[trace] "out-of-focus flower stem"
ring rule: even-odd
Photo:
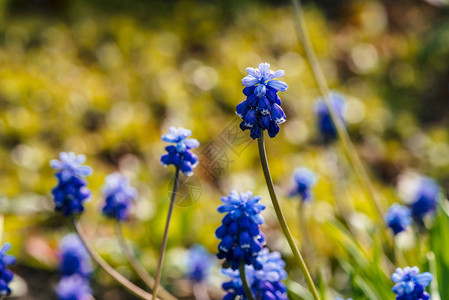
[[[315,300],[319,300],[320,298],[309,271],[305,262],[299,250],[295,243],[292,235],[290,231],[281,209],[280,205],[275,192],[273,183],[270,172],[266,155],[264,139],[264,135],[263,132],[261,138],[258,139],[258,143],[259,153],[261,161],[262,167],[268,190],[279,222],[283,232],[296,259],[302,271],[309,289],[313,296]]]
[[[192,287],[193,291],[193,294],[196,300],[210,300],[209,293],[208,295],[207,287],[205,283],[194,283]]]
[[[181,168],[177,167],[175,172],[175,176],[173,188],[171,196],[167,218],[162,243],[159,256],[157,268],[155,277],[155,281],[153,287],[153,296],[157,298],[158,289],[161,278],[163,261],[164,259],[166,248],[168,236],[168,232],[171,219],[174,207],[179,181],[178,183],[180,169]]]
[[[245,269],[245,265],[243,261],[242,261],[239,266],[239,271],[240,277],[242,281],[242,285],[246,295],[248,299],[252,300],[256,300],[255,299],[249,286],[246,276]]]
[[[142,299],[148,300],[155,299],[159,298],[154,297],[149,293],[143,290],[128,280],[119,273],[113,268],[105,261],[103,259],[94,249],[90,244],[87,239],[80,225],[74,216],[72,219],[74,229],[77,234],[87,250],[91,257],[99,266],[119,283],[124,286],[127,290],[136,296]]]
[[[2,214],[0,214],[0,244],[3,238],[4,224],[4,215]]]
[[[124,238],[122,225],[120,222],[116,222],[116,226],[115,227],[117,239],[122,252],[125,256],[132,267],[135,271],[138,276],[142,279],[149,288],[153,287],[155,280],[146,270],[142,265],[137,259],[134,252],[128,244]],[[163,300],[176,300],[177,298],[172,295],[161,286],[160,289],[160,294]]]
[[[294,13],[297,31],[313,73],[316,82],[328,109],[333,122],[335,125],[341,143],[365,191],[376,211],[380,220],[383,222],[383,214],[381,209],[379,196],[375,189],[351,140],[343,122],[337,115],[331,104],[329,89],[321,67],[314,51],[309,37],[307,31],[300,0],[291,0],[294,7]]]

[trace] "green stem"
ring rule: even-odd
[[[263,132],[262,135],[258,140],[259,156],[260,154],[261,163],[267,186],[277,217],[283,232],[295,257],[304,275],[307,284],[315,300],[320,300],[319,296],[309,271],[305,262],[302,256],[295,243],[292,235],[289,229],[286,221],[284,217],[278,200],[274,188],[273,183],[269,169],[265,148],[264,137]]]
[[[136,257],[134,252],[128,244],[124,238],[122,225],[120,222],[116,222],[116,236],[120,247],[124,255],[136,273],[144,282],[148,287],[152,288],[154,284],[155,280],[146,270],[138,260]],[[167,291],[161,286],[160,289],[160,293],[163,299],[172,300],[176,300],[176,298]]]
[[[124,286],[127,290],[136,296],[142,299],[148,300],[157,299],[155,295],[153,299],[153,297],[150,293],[147,292],[135,285],[124,277],[113,268],[105,261],[103,259],[94,249],[90,244],[87,239],[81,227],[73,216],[72,220],[75,232],[76,232],[88,252],[93,260],[105,271],[119,283]]]
[[[178,181],[179,177],[179,167],[176,168],[174,183],[167,217],[164,233],[163,239],[160,251],[157,268],[155,278],[155,282],[153,288],[153,296],[155,297],[157,296],[158,288],[160,283],[162,271],[162,267],[164,259],[166,248],[168,237],[168,233],[172,215],[174,207],[177,190],[179,185]]]
[[[331,118],[335,126],[342,145],[367,195],[371,201],[379,218],[383,223],[383,214],[379,205],[380,201],[379,196],[374,187],[353,144],[352,143],[343,121],[339,118],[332,106],[330,99],[330,94],[325,77],[312,46],[310,38],[307,33],[305,21],[303,16],[301,4],[300,0],[291,0],[295,11],[295,18],[298,35],[304,48],[308,61],[310,65],[315,79],[321,94],[330,113]]]
[[[256,300],[255,299],[249,286],[248,283],[246,276],[245,269],[245,265],[243,261],[240,264],[239,269],[240,277],[242,281],[242,285],[246,295],[248,299],[252,300]]]

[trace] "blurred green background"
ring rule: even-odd
[[[281,235],[272,209],[258,158],[257,146],[245,131],[243,143],[228,145],[225,140],[237,128],[235,106],[243,100],[241,81],[246,67],[269,61],[273,69],[284,69],[289,90],[281,95],[287,120],[277,138],[266,142],[273,177],[294,234],[303,245],[298,231],[297,202],[287,200],[291,174],[296,167],[307,166],[319,175],[314,202],[307,206],[306,212],[313,257],[308,259],[329,296],[342,295],[356,299],[382,299],[391,288],[388,278],[391,267],[380,264],[377,277],[368,272],[364,278],[378,278],[372,295],[358,278],[344,235],[336,226],[336,186],[348,205],[357,209],[350,217],[357,232],[355,236],[370,263],[376,255],[376,240],[371,234],[378,225],[371,207],[338,146],[324,147],[315,125],[314,102],[319,94],[296,34],[289,1],[212,1],[0,0],[0,208],[5,214],[4,240],[13,243],[12,251],[20,260],[13,269],[20,277],[14,286],[18,299],[52,299],[54,286],[59,279],[57,250],[58,240],[70,230],[69,221],[54,213],[50,192],[56,181],[48,163],[62,151],[84,152],[95,173],[88,179],[93,195],[81,220],[85,229],[100,253],[123,274],[138,281],[121,255],[114,236],[113,225],[99,214],[102,202],[100,189],[106,174],[118,170],[129,176],[139,193],[133,220],[126,225],[126,235],[132,241],[142,263],[154,275],[168,205],[170,184],[174,171],[158,164],[165,145],[159,139],[171,125],[189,128],[202,145],[197,149],[201,162],[190,182],[196,192],[176,207],[169,237],[168,254],[162,283],[179,298],[190,299],[191,289],[183,274],[185,249],[196,243],[204,244],[213,254],[217,245],[214,233],[222,218],[216,211],[221,196],[233,189],[261,194],[269,208],[263,213],[269,248],[282,252],[289,265],[291,299],[307,299],[299,284],[303,280]],[[312,42],[331,88],[347,96],[346,118],[351,136],[379,191],[385,198],[382,208],[398,200],[396,186],[398,175],[410,168],[437,178],[446,193],[449,188],[449,10],[443,1],[305,1],[306,19]],[[92,281],[96,299],[134,299],[98,269]],[[218,262],[209,284],[211,296],[217,299],[221,296]],[[344,180],[331,171],[336,153],[339,157]],[[409,254],[409,264],[420,263]]]

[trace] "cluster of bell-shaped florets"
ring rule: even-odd
[[[200,283],[206,281],[213,263],[213,256],[209,253],[207,251],[203,246],[199,245],[195,245],[191,247],[188,253],[187,264],[187,273],[188,277],[192,282],[196,283]]]
[[[441,190],[436,181],[431,178],[411,171],[407,171],[399,177],[398,187],[399,193],[404,201],[410,208],[412,218],[420,225],[424,225],[424,219],[429,216],[432,216],[436,211],[439,200]]]
[[[245,87],[242,92],[248,98],[236,107],[236,114],[243,119],[240,125],[241,130],[251,129],[250,136],[254,139],[261,137],[263,130],[267,130],[270,137],[275,137],[280,130],[279,125],[286,121],[286,116],[281,106],[281,101],[277,93],[278,91],[285,92],[288,87],[286,83],[278,80],[273,79],[285,76],[283,70],[273,71],[269,70],[270,64],[266,63],[261,63],[258,68],[248,67],[246,70],[248,75],[242,79],[242,83]]]
[[[123,221],[127,220],[129,216],[129,212],[133,202],[137,197],[137,190],[130,186],[128,178],[124,176],[119,173],[114,173],[107,176],[103,188],[103,195],[105,199],[104,205],[102,209],[102,213],[109,218],[114,219],[118,221]]]
[[[323,98],[319,98],[315,105],[315,111],[317,118],[317,126],[320,133],[325,143],[330,143],[337,139],[338,135],[335,125],[333,121],[327,105]],[[330,92],[330,101],[331,107],[338,118],[345,122],[344,113],[346,105],[345,98],[340,93]]]
[[[90,298],[91,292],[89,281],[92,271],[92,266],[90,257],[85,247],[77,235],[73,234],[69,234],[63,238],[59,248],[60,254],[60,268],[62,277],[55,290],[59,300],[85,300]]]
[[[59,156],[60,160],[52,160],[50,163],[51,167],[57,171],[55,175],[58,180],[58,184],[52,191],[53,199],[54,197],[55,210],[62,212],[64,216],[69,216],[83,212],[84,208],[83,203],[90,197],[90,191],[86,188],[87,183],[84,178],[92,173],[92,169],[90,167],[81,165],[86,161],[85,155],[76,155],[72,152],[67,153],[63,152]]]
[[[257,261],[263,266],[260,270],[255,270],[253,266],[245,266],[245,274],[250,288],[256,299],[269,300],[281,300],[288,299],[286,285],[281,281],[287,279],[287,274],[284,269],[285,267],[285,262],[283,261],[279,252],[269,252],[268,248],[264,248],[257,257]],[[227,293],[222,300],[241,299],[248,299],[243,288],[239,270],[226,269],[222,272],[231,278],[231,280],[222,284]]]
[[[260,230],[259,226],[263,223],[263,218],[259,213],[265,209],[265,205],[259,203],[261,196],[252,196],[251,192],[239,193],[233,189],[229,195],[221,198],[224,204],[218,207],[218,212],[227,214],[222,220],[222,224],[215,232],[216,237],[221,240],[218,246],[218,252],[217,257],[220,259],[225,259],[224,268],[230,267],[235,270],[238,269],[240,264],[243,263],[247,265],[252,265],[257,271],[263,267],[257,259],[257,257],[265,243],[265,236]]]
[[[199,146],[199,142],[195,139],[187,139],[192,134],[191,130],[185,129],[181,127],[178,128],[172,127],[169,128],[169,133],[162,135],[162,141],[175,144],[166,147],[167,154],[162,155],[161,160],[162,165],[166,166],[173,165],[178,168],[187,176],[191,176],[193,173],[193,169],[197,166],[198,162],[198,157],[193,153],[190,150]]]
[[[5,243],[0,249],[0,298],[3,298],[3,296],[8,296],[11,292],[9,285],[12,280],[14,276],[13,274],[7,267],[15,263],[16,261],[15,257],[11,255],[6,254],[10,249],[11,248],[11,244],[9,243]]]
[[[429,300],[430,296],[425,290],[429,285],[433,278],[432,274],[427,272],[421,273],[420,272],[419,268],[415,266],[416,267],[405,267],[405,269],[397,268],[395,273],[392,274],[391,279],[395,284],[392,290],[397,295],[395,300]]]
[[[385,216],[385,220],[389,228],[393,231],[394,235],[396,235],[401,232],[407,229],[407,227],[411,225],[412,221],[410,209],[405,206],[397,204],[393,204],[387,212]]]
[[[290,192],[290,197],[299,196],[302,201],[307,202],[313,199],[313,193],[312,189],[317,181],[317,176],[312,171],[304,167],[295,169],[292,178],[294,182],[294,186]]]

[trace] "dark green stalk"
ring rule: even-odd
[[[155,278],[155,282],[153,288],[153,297],[157,297],[158,288],[160,283],[162,271],[162,267],[164,259],[166,248],[168,237],[168,233],[171,219],[174,207],[177,191],[179,184],[178,182],[179,178],[179,167],[176,168],[174,183],[167,217],[164,233],[163,239],[160,251],[157,268]]]
[[[315,300],[319,300],[320,298],[309,271],[305,262],[302,256],[295,243],[292,235],[290,231],[281,209],[280,205],[275,192],[273,183],[269,169],[265,148],[264,137],[263,132],[262,135],[258,140],[259,153],[261,161],[262,167],[268,190],[279,222],[283,232],[293,253],[295,258],[299,265],[302,271],[309,289],[313,296]]]
[[[249,300],[255,300],[255,299],[249,286],[246,276],[245,269],[245,265],[243,261],[240,264],[239,269],[240,277],[242,281],[242,285],[246,295]]]

